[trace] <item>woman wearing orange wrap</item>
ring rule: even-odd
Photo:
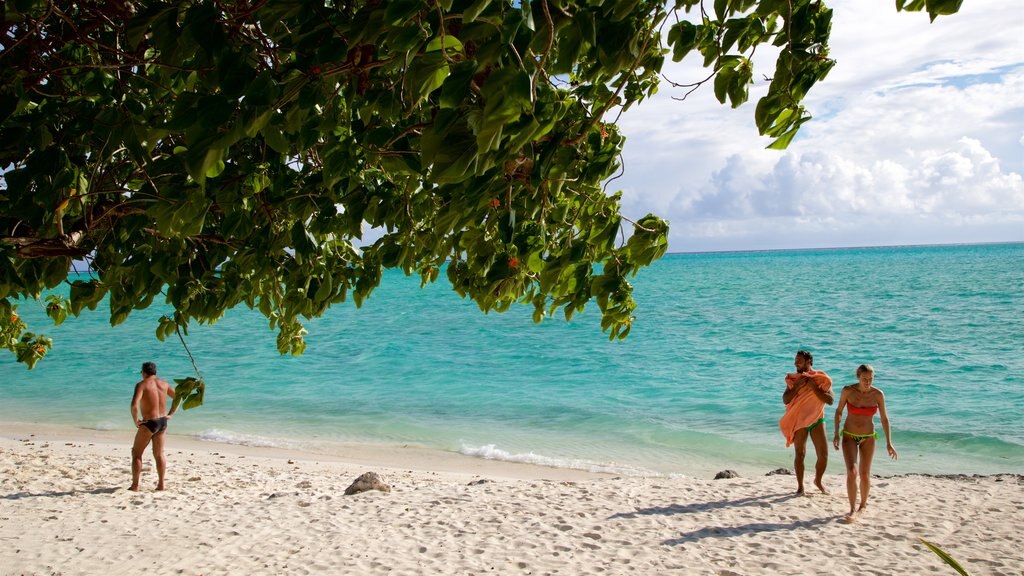
[[[845,386],[842,390],[835,415],[835,432],[832,445],[838,450],[841,442],[847,471],[847,487],[850,509],[844,520],[853,523],[859,514],[866,509],[869,494],[871,465],[878,435],[874,429],[873,418],[876,411],[880,414],[881,422],[886,439],[888,455],[895,460],[898,456],[891,440],[890,424],[886,410],[884,393],[873,386],[874,368],[866,364],[858,367],[856,371],[858,383]],[[844,427],[840,428],[844,406],[849,411]],[[858,488],[860,493],[860,502],[857,506]]]

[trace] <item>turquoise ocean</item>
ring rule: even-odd
[[[243,306],[213,325],[192,327],[186,340],[208,385],[205,406],[175,416],[170,432],[204,440],[344,454],[344,443],[415,445],[474,456],[636,475],[701,475],[728,467],[750,475],[793,464],[778,427],[785,373],[791,370],[796,349],[812,350],[816,368],[829,372],[838,387],[855,382],[854,369],[863,362],[875,365],[877,386],[885,391],[899,462],[876,453],[875,473],[1024,473],[1024,243],[667,255],[634,278],[637,319],[629,338],[611,343],[600,330],[596,303],[567,323],[560,314],[534,325],[529,306],[484,316],[473,302],[460,299],[443,280],[420,290],[418,279],[393,270],[360,310],[349,302],[306,324],[308,347],[303,357],[279,356],[265,319]],[[194,374],[187,355],[176,338],[160,343],[153,334],[165,304],[134,313],[125,324],[111,329],[106,305],[54,328],[36,301],[21,301],[19,311],[34,330],[55,338],[54,351],[32,371],[0,353],[0,421],[66,425],[133,434],[128,407],[141,362],[154,360],[167,380]],[[841,458],[833,451],[829,472],[842,472]],[[829,439],[833,412],[827,409]]]

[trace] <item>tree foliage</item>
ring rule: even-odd
[[[111,325],[160,298],[175,309],[155,329],[161,339],[197,323],[214,322],[239,303],[259,310],[277,332],[280,353],[300,354],[304,347],[302,320],[322,315],[331,306],[351,298],[358,307],[379,284],[383,268],[398,268],[432,283],[444,271],[454,290],[486,311],[504,311],[517,301],[534,307],[535,321],[560,311],[568,318],[595,299],[610,338],[625,338],[635,317],[629,277],[666,252],[668,224],[652,214],[632,222],[620,214],[619,193],[607,194],[603,186],[619,169],[623,137],[607,113],[628,108],[655,93],[664,58],[698,57],[713,74],[716,98],[735,107],[747,100],[754,73],[751,57],[760,44],[780,47],[769,88],[754,110],[757,128],[783,148],[809,116],[799,102],[835,63],[827,55],[832,11],[819,1],[797,0],[518,0],[429,0],[73,1],[13,0],[3,3],[0,75],[0,343],[31,368],[51,347],[50,339],[28,331],[14,302],[40,298],[43,291],[69,281],[69,297],[47,297],[46,311],[58,323],[109,298]],[[960,0],[897,0],[897,8],[944,14],[957,11]],[[358,246],[367,226],[383,231],[378,240]],[[74,260],[87,262],[88,276],[68,276]]]

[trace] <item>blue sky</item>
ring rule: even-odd
[[[907,244],[1024,241],[1024,5],[1018,0],[967,0],[958,14],[931,22],[924,13],[896,13],[892,0],[835,0],[831,47],[837,65],[804,101],[813,117],[786,152],[764,150],[770,140],[758,136],[753,120],[753,107],[768,85],[761,77],[772,75],[775,54],[758,49],[750,102],[736,110],[716,103],[710,84],[682,102],[670,98],[682,94],[663,83],[660,94],[623,114],[619,123],[627,138],[624,154],[625,174],[612,185],[623,190],[624,214],[639,218],[650,211],[671,221],[670,251],[740,250]],[[698,62],[668,63],[664,72],[676,82],[691,82],[707,76]]]

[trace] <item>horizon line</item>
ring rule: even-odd
[[[707,250],[668,252],[664,255],[693,255],[716,254],[753,253],[814,251],[831,250],[839,250],[899,248],[947,247],[1002,245],[1024,244],[1024,240],[1012,240],[1010,241],[968,242],[937,243],[893,244],[837,246],[817,247],[756,249],[758,248],[742,249]]]

